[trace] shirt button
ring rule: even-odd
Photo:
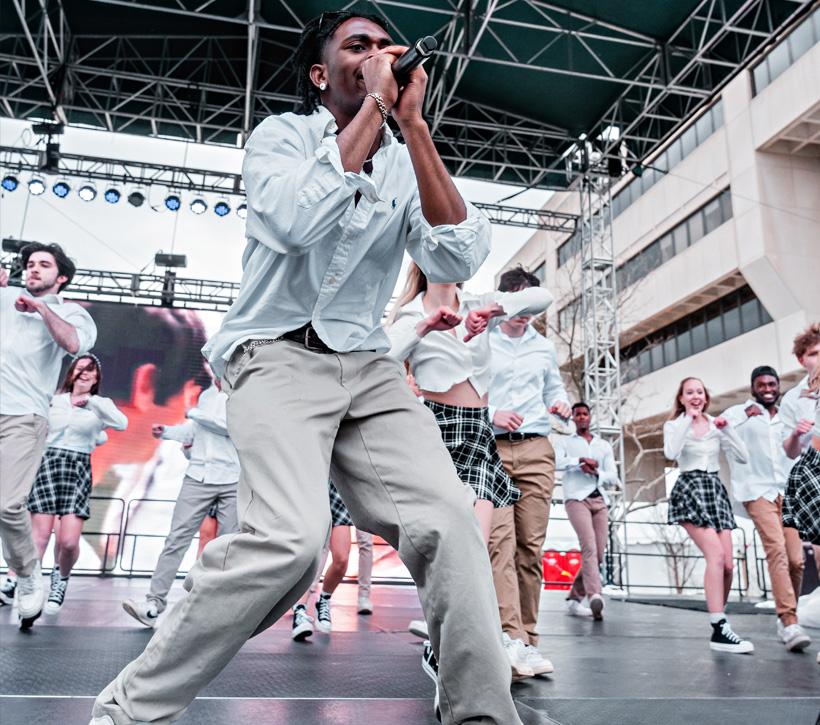
[[[329,284],[334,285],[336,284],[338,280],[337,279],[335,276],[331,276],[328,280]]]

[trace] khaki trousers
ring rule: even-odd
[[[358,557],[358,592],[359,596],[369,596],[371,589],[373,561],[373,535],[368,532],[356,529],[356,533]]]
[[[21,576],[30,576],[39,558],[32,536],[31,517],[26,504],[43,455],[48,426],[46,418],[33,414],[23,415],[0,415],[0,536],[3,546],[3,554],[8,566]]]
[[[600,566],[605,554],[608,531],[608,508],[603,497],[588,497],[583,500],[565,500],[565,507],[567,516],[578,537],[581,550],[582,563],[567,598],[580,601],[586,596],[601,594],[602,588],[600,573]]]
[[[228,393],[228,430],[240,456],[241,476],[238,488],[239,532],[211,540],[184,582],[189,595],[170,610],[144,651],[100,694],[94,708],[95,716],[109,715],[117,725],[136,722],[167,723],[178,717],[200,690],[228,663],[248,638],[277,622],[310,586],[331,524],[327,492],[329,473],[344,499],[355,525],[385,538],[397,551],[416,582],[438,662],[443,723],[521,725],[510,692],[510,666],[503,647],[489,561],[471,505],[471,490],[461,483],[430,411],[418,403],[406,384],[403,366],[384,355],[375,353],[317,354],[287,340],[235,353],[225,373],[222,386]]]
[[[766,557],[777,614],[785,627],[797,623],[797,600],[800,595],[804,566],[803,548],[798,531],[793,528],[782,526],[782,509],[783,497],[779,496],[771,502],[761,498],[743,503],[755,526],[761,539]]]
[[[516,442],[499,439],[497,445],[500,456],[506,470],[522,493],[521,498],[512,506],[494,510],[489,548],[502,628],[512,638],[537,646],[538,636],[536,629],[543,577],[542,570],[542,549],[548,522],[554,484],[555,454],[548,437],[538,437]]]

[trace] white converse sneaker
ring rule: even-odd
[[[319,595],[315,605],[316,609],[316,626],[319,631],[329,634],[332,630],[331,609],[330,596]]]
[[[47,615],[56,615],[60,610],[64,601],[68,580],[60,577],[58,572],[57,576],[52,575],[50,591],[48,597],[44,610]]]
[[[428,628],[427,624],[425,620],[412,620],[408,626],[408,631],[418,637],[425,639],[429,639]]]
[[[521,679],[534,676],[535,672],[529,664],[527,655],[524,643],[518,639],[511,639],[506,633],[502,633],[502,641],[509,660],[513,675],[513,679]]]
[[[603,613],[605,605],[603,598],[600,594],[593,594],[589,600],[589,609],[594,620],[599,621],[603,620]]]
[[[795,652],[799,652],[805,649],[811,644],[811,638],[798,623],[783,627],[780,633],[780,637],[787,650]]]
[[[122,602],[123,609],[131,616],[146,627],[155,628],[158,617],[158,610],[155,602],[148,600],[137,602],[128,598]]]
[[[313,618],[308,615],[304,604],[298,604],[293,609],[292,639],[296,641],[303,641],[314,633]]]
[[[21,630],[30,628],[35,620],[41,615],[44,601],[44,588],[42,579],[41,564],[37,562],[30,576],[18,575],[17,597],[18,615]]]
[[[593,613],[591,609],[582,605],[579,601],[572,599],[568,599],[566,605],[566,612],[569,616],[582,617],[592,617]]]
[[[554,672],[554,667],[551,661],[547,658],[543,656],[537,648],[531,645],[524,645],[524,649],[527,663],[533,671],[535,675],[549,674]]]

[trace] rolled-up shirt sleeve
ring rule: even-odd
[[[475,206],[465,201],[467,217],[459,224],[447,224],[432,226],[423,216],[419,195],[417,190],[409,206],[408,218],[407,251],[431,283],[449,283],[465,281],[473,277],[490,252],[491,232],[489,221]]]
[[[68,303],[60,306],[51,308],[60,318],[74,327],[78,338],[79,346],[75,356],[76,357],[88,352],[95,344],[97,336],[97,330],[96,325],[90,315],[85,309],[78,305],[73,303]]]
[[[385,329],[391,344],[389,355],[402,362],[409,359],[421,339],[416,331],[416,327],[423,318],[419,315],[405,312],[400,314],[393,324]]]
[[[268,117],[254,132],[246,143],[242,174],[247,196],[246,234],[277,252],[295,255],[303,254],[328,235],[339,222],[357,191],[373,203],[379,200],[374,183],[367,174],[344,171],[340,152],[334,135],[327,135],[315,149],[310,152],[298,129],[284,116]]]

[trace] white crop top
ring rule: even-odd
[[[433,331],[420,339],[416,331],[417,324],[430,315],[424,309],[422,292],[400,310],[392,326],[387,329],[391,344],[390,356],[402,361],[408,361],[420,390],[434,392],[446,392],[456,384],[468,380],[480,397],[487,393],[490,376],[490,353],[489,331],[505,319],[521,315],[535,315],[544,312],[554,299],[549,291],[541,287],[530,287],[517,292],[493,292],[477,295],[457,290],[459,313],[464,319],[453,331]],[[495,302],[503,308],[504,316],[490,318],[488,329],[465,343],[463,339],[467,333],[464,322],[469,312]]]

